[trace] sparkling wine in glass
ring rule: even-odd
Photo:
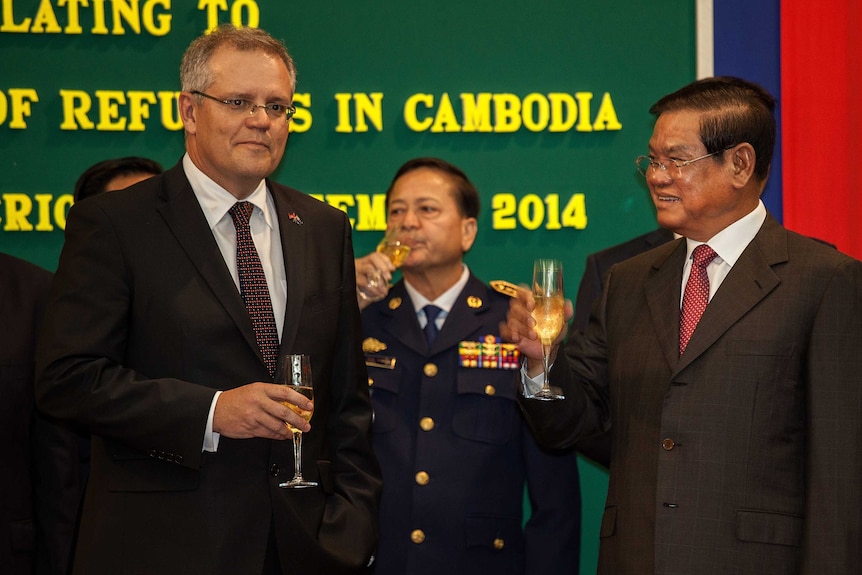
[[[283,380],[278,383],[287,386],[313,401],[314,397],[310,361],[310,356],[303,354],[288,354],[283,357]],[[318,486],[316,482],[308,481],[303,478],[301,468],[302,432],[290,424],[286,424],[293,434],[295,473],[291,480],[278,484],[282,488],[301,488]],[[311,420],[313,412],[299,407],[289,402],[282,403],[307,421]]]
[[[564,317],[564,304],[562,263],[558,260],[548,259],[537,259],[534,263],[534,269],[532,289],[535,306],[532,315],[536,322],[535,329],[541,341],[542,346],[544,381],[542,389],[533,395],[534,399],[549,401],[566,398],[558,388],[551,388],[549,380],[549,355],[551,346],[562,330],[565,322]]]
[[[378,244],[376,248],[377,252],[385,255],[396,268],[401,267],[409,255],[411,248],[400,239],[401,229],[399,225],[392,225]],[[383,279],[378,272],[373,275],[368,277],[368,285],[373,288],[381,284]],[[360,291],[360,296],[367,300],[367,295]]]
[[[397,225],[392,225],[387,231],[384,237],[377,246],[376,251],[387,256],[395,267],[398,268],[402,265],[409,255],[411,248],[400,239],[401,228]]]

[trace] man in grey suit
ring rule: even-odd
[[[639,159],[657,210],[658,224],[684,236],[612,267],[602,299],[585,332],[575,334],[555,361],[549,377],[564,390],[566,400],[550,403],[521,398],[536,433],[549,445],[562,447],[610,428],[613,447],[608,496],[600,533],[599,573],[769,574],[862,573],[862,333],[862,263],[826,245],[786,230],[768,214],[759,198],[769,173],[774,140],[773,98],[758,85],[727,77],[699,80],[659,100],[650,110],[657,118],[647,156]],[[505,331],[527,357],[523,390],[528,397],[540,370],[540,352],[530,313],[532,303],[524,292],[511,306]],[[692,308],[687,285],[699,286],[704,311],[697,324],[682,320]],[[716,254],[708,264],[691,255],[704,243]]]
[[[345,213],[267,178],[281,162],[289,131],[296,77],[293,62],[282,44],[261,30],[225,25],[193,41],[182,59],[179,110],[185,129],[186,153],[174,168],[118,193],[101,194],[75,205],[69,213],[65,243],[49,299],[47,318],[37,357],[36,401],[47,414],[86,426],[93,434],[92,459],[74,565],[76,575],[355,573],[366,569],[376,544],[376,511],[382,482],[370,442],[371,410],[361,346],[350,226]],[[310,426],[283,403],[312,408],[307,398],[274,383],[282,377],[274,359],[285,352],[310,354],[315,392],[314,411]],[[289,423],[303,431],[303,473],[318,486],[304,489],[279,489],[295,468]]]

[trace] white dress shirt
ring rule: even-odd
[[[266,277],[280,342],[283,330],[287,291],[285,268],[277,215],[273,199],[267,191],[265,181],[261,180],[254,192],[244,200],[252,203],[254,207],[250,220],[250,230]],[[236,263],[236,230],[229,212],[230,208],[238,201],[236,197],[213,181],[194,164],[186,153],[183,158],[183,168],[212,232],[227,267],[239,292],[239,281]],[[213,399],[208,417],[203,446],[203,451],[217,451],[219,434],[212,431],[214,410],[221,391],[217,391]]]
[[[439,331],[441,329],[452,307],[469,279],[470,272],[466,265],[462,263],[462,274],[455,284],[433,301],[431,301],[421,294],[405,279],[405,288],[409,295],[413,303],[421,328],[424,328],[427,323],[427,318],[423,308],[427,305],[432,304],[437,306],[442,310],[438,315],[435,322]]]

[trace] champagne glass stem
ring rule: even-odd
[[[549,344],[542,343],[542,357],[544,378],[543,385],[543,393],[550,394],[549,373],[549,357],[551,345]]]
[[[301,466],[302,436],[302,432],[293,431],[294,461],[295,459],[295,473],[293,481],[303,481]]]

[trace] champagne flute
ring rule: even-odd
[[[400,268],[409,255],[411,247],[399,239],[401,227],[396,224],[389,227],[386,233],[376,247],[376,252],[383,254],[388,258],[395,268]],[[368,283],[370,287],[376,287],[383,280],[379,273],[375,273],[374,275],[369,277]],[[360,292],[360,296],[367,296]]]
[[[542,389],[532,396],[535,400],[551,401],[566,398],[558,388],[551,388],[549,380],[549,355],[551,346],[563,328],[564,318],[563,274],[561,261],[552,259],[537,259],[534,263],[534,269],[532,289],[535,306],[532,315],[536,322],[535,329],[541,341],[542,346],[544,381]]]
[[[384,237],[377,246],[376,251],[387,256],[395,267],[398,268],[402,265],[409,255],[411,248],[399,239],[401,231],[400,225],[395,224],[388,229]]]
[[[310,361],[310,356],[303,354],[288,354],[283,357],[283,380],[278,383],[287,386],[313,401],[314,397],[313,393],[312,376]],[[286,424],[293,434],[295,473],[293,478],[288,481],[279,484],[279,488],[301,488],[318,486],[316,482],[308,481],[303,478],[301,469],[302,431],[287,423]],[[282,403],[307,421],[311,420],[313,413],[286,401]]]

